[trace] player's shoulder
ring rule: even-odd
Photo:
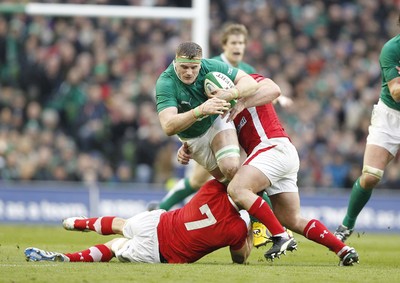
[[[214,59],[214,57],[212,58],[206,58],[202,59],[202,69],[204,65],[209,66],[211,67],[209,68],[213,68],[215,66],[222,66],[226,64],[221,60]]]
[[[223,62],[223,60],[221,56],[221,54],[219,54],[219,55],[211,57],[212,60],[216,60],[222,62]]]
[[[381,53],[386,53],[399,52],[400,42],[400,34],[397,35],[390,39],[383,45]]]
[[[172,69],[170,65],[165,71],[161,73],[156,82],[156,88],[166,88],[164,87],[170,88],[174,86],[175,85],[175,81],[179,79],[177,78],[176,74],[173,71],[173,67]]]
[[[257,73],[256,72],[256,71],[254,67],[247,63],[242,61],[243,62],[240,62],[238,67],[242,70],[249,74]]]

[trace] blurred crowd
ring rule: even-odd
[[[37,180],[122,182],[165,183],[177,174],[176,151],[179,144],[175,138],[167,137],[160,128],[155,105],[154,86],[158,76],[172,60],[177,43],[191,39],[191,22],[184,20],[161,20],[106,18],[29,16],[22,13],[12,14],[0,14],[0,180]],[[254,0],[210,1],[210,56],[221,54],[219,30],[225,22],[238,22],[247,26],[250,37],[244,61],[254,66],[258,72],[273,79],[281,87],[283,94],[294,99],[294,106],[284,109],[277,106],[277,110],[300,155],[299,186],[305,188],[349,188],[360,174],[365,143],[373,104],[377,102],[380,90],[379,52],[385,41],[400,31],[397,22],[399,11],[393,0],[323,1],[275,0],[268,1]],[[70,1],[60,2],[94,4],[143,5],[167,6],[187,5],[189,1]],[[398,156],[387,169],[380,187],[400,189],[400,161]]]

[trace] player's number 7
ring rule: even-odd
[[[199,220],[185,223],[185,226],[188,231],[198,229],[204,228],[212,225],[216,223],[217,221],[211,211],[208,205],[206,203],[199,208],[200,212],[208,217],[205,219]]]

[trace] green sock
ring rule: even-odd
[[[197,191],[190,186],[189,180],[186,177],[185,179],[181,179],[163,199],[160,204],[159,208],[161,209],[168,210],[175,205],[183,201],[184,199]]]
[[[263,192],[262,196],[263,200],[267,202],[270,208],[272,209],[272,204],[269,197],[268,196],[266,192]],[[258,219],[250,215],[251,222],[259,222]]]
[[[360,184],[359,179],[357,179],[353,186],[350,197],[346,215],[343,220],[343,225],[350,229],[354,229],[355,223],[359,214],[370,199],[372,193],[372,189],[370,190],[363,189]]]

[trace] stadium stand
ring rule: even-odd
[[[190,39],[190,21],[91,18],[78,18],[31,16],[16,14],[0,14],[0,180],[48,180],[81,181],[93,177],[102,182],[125,182],[164,183],[176,174],[174,159],[177,140],[164,136],[157,122],[154,100],[154,84],[159,74],[173,58],[175,46],[178,42]],[[385,40],[399,32],[395,28],[398,12],[393,1],[262,1],[211,1],[210,28],[217,31],[225,21],[244,23],[251,33],[245,60],[264,75],[270,77],[279,84],[284,94],[293,98],[294,106],[286,110],[278,108],[279,114],[300,155],[299,188],[348,188],[359,175],[372,106],[378,99],[380,88],[379,52]],[[398,156],[389,166],[386,175],[379,186],[400,190],[400,159]],[[142,1],[70,1],[59,2],[130,5],[140,5]],[[210,56],[221,53],[218,32],[210,35]],[[174,5],[183,1],[145,1],[153,5]]]

